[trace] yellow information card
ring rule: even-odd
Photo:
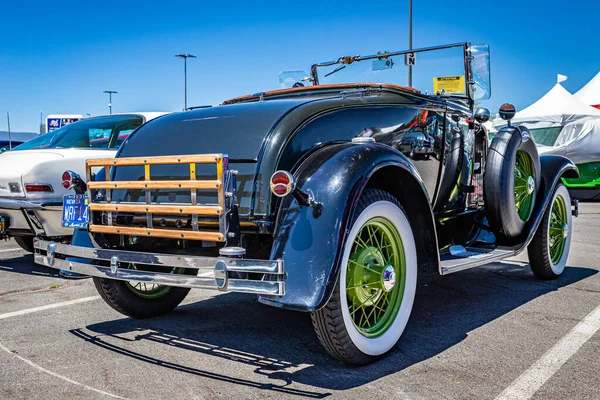
[[[433,90],[435,94],[443,90],[447,93],[465,93],[465,76],[448,76],[446,77],[433,77]]]

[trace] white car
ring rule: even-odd
[[[95,158],[107,158],[114,157],[119,146],[133,131],[146,122],[167,113],[151,113],[130,113],[88,118],[43,135],[0,155],[0,237],[13,237],[19,246],[28,251],[33,252],[33,237],[37,236],[59,240],[70,240],[74,229],[62,227],[62,210],[63,196],[67,191],[62,184],[62,175],[67,169],[85,177],[85,160]]]

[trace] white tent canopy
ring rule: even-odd
[[[578,100],[558,83],[553,88],[537,101],[528,107],[516,113],[513,119],[514,123],[523,123],[530,129],[554,127],[560,127],[587,116],[595,116],[600,117],[600,110],[592,107]],[[494,120],[494,125],[497,126],[505,125],[505,121],[501,121]]]
[[[577,92],[574,95],[575,98],[584,103],[593,106],[600,105],[600,71],[590,81]]]
[[[561,85],[558,82],[550,91],[537,101],[528,107],[516,113],[514,120],[522,122],[527,121],[537,121],[548,120],[548,122],[556,122],[557,124],[564,125],[575,120],[579,119],[583,116],[600,116],[600,110],[594,108],[578,100]]]

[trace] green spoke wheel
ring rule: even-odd
[[[555,279],[562,273],[566,265],[570,248],[571,236],[570,231],[572,216],[570,208],[570,200],[569,193],[564,185],[559,184],[555,190],[552,200],[545,212],[541,223],[531,243],[528,247],[528,252],[531,268],[535,276],[541,279]]]
[[[549,234],[549,248],[551,260],[553,264],[558,264],[564,253],[566,240],[568,234],[567,213],[567,208],[564,199],[561,197],[557,197],[552,205],[550,216],[550,221],[548,236]]]
[[[165,295],[170,291],[172,287],[163,285],[138,281],[126,281],[125,284],[133,293],[142,298],[149,299],[154,299],[159,298]],[[129,269],[137,269],[136,264],[130,264]],[[174,269],[170,273],[182,273],[180,270]]]
[[[375,217],[363,225],[354,241],[350,258],[347,268],[346,291],[349,311],[355,327],[366,337],[378,337],[387,330],[396,317],[402,298],[404,290],[406,270],[406,262],[401,238],[391,221],[383,217]]]
[[[400,338],[409,320],[416,291],[417,273],[417,253],[414,236],[409,220],[398,200],[388,193],[381,190],[368,188],[361,196],[356,208],[355,216],[344,242],[343,252],[337,284],[331,297],[325,306],[310,315],[319,341],[331,355],[347,363],[364,365],[375,361],[393,348]]]
[[[138,282],[128,281],[126,283],[128,288],[139,297],[151,299],[161,297],[168,293],[171,288],[170,286],[166,286],[155,284],[143,282]]]
[[[532,212],[534,203],[535,181],[535,171],[533,161],[531,157],[526,151],[518,150],[516,154],[516,161],[514,171],[514,191],[515,205],[520,219],[525,222],[529,220]]]

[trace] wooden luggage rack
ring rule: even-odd
[[[228,156],[221,154],[203,154],[199,155],[94,159],[86,161],[86,169],[89,204],[89,212],[106,212],[108,225],[95,224],[90,216],[89,232],[123,235],[224,242],[227,231],[225,215],[226,211],[226,189],[232,182],[228,165]],[[154,189],[189,189],[191,193],[191,204],[152,204],[150,191]],[[189,180],[151,180],[151,165],[189,165]],[[158,228],[153,228],[153,217],[155,215],[180,215],[192,218],[191,230]],[[129,166],[144,166],[144,180],[134,181],[121,181],[111,180],[110,167],[127,167]],[[145,203],[115,203],[110,200],[113,189],[138,189],[145,190]],[[146,215],[147,227],[133,227],[113,225],[113,213],[134,213]],[[196,168],[197,164],[216,164],[216,180],[196,180]],[[218,192],[218,205],[197,205],[197,190],[212,190]],[[219,231],[199,231],[198,224],[198,216],[219,217]],[[105,167],[106,175],[105,181],[90,181],[92,167]],[[91,190],[106,190],[104,201],[93,203]]]

